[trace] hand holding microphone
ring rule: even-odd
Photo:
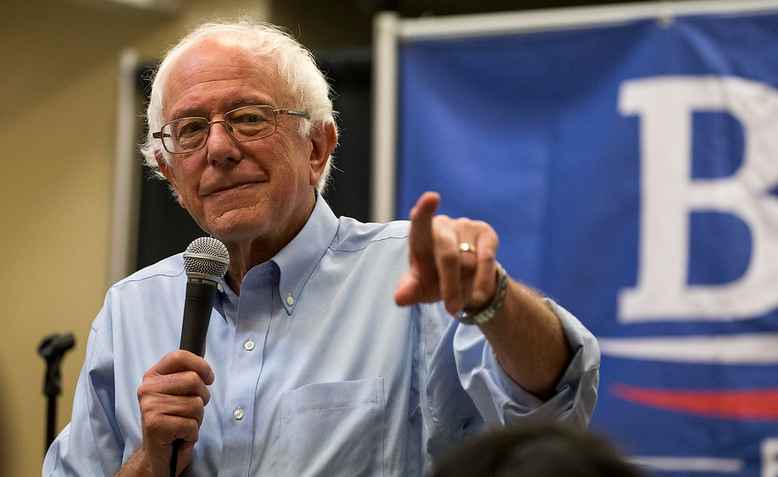
[[[173,475],[179,475],[190,463],[194,443],[198,440],[199,430],[204,414],[204,407],[210,399],[210,393],[207,386],[213,382],[214,376],[210,367],[203,358],[187,351],[179,350],[167,354],[144,374],[143,381],[138,390],[138,397],[141,413],[143,437],[142,451],[146,468],[151,471],[150,475],[163,477],[170,474],[172,467],[171,458],[176,448],[176,468]]]
[[[147,371],[138,390],[138,396],[142,419],[143,445],[137,468],[156,476],[177,476],[190,464],[193,445],[197,441],[205,407],[211,397],[207,387],[214,381],[213,371],[204,359],[206,334],[217,287],[217,281],[224,276],[229,266],[229,255],[223,243],[211,237],[201,237],[191,243],[184,254],[184,264],[187,276],[186,298],[184,308],[180,350],[169,353]]]

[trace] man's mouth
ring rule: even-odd
[[[201,196],[205,197],[222,193],[229,191],[242,189],[250,187],[260,183],[260,181],[250,181],[246,182],[241,182],[230,184],[221,185],[210,188],[206,188],[202,193],[201,191]]]

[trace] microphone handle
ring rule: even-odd
[[[216,291],[216,282],[204,280],[189,279],[187,283],[180,348],[202,357],[205,352],[205,346],[207,331]]]
[[[215,282],[190,278],[187,283],[181,338],[179,348],[193,353],[199,356],[204,357],[207,331],[217,287]],[[178,439],[173,442],[170,463],[170,477],[175,477],[177,470],[177,459],[182,440]]]

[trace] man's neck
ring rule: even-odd
[[[271,237],[256,237],[248,240],[232,242],[225,242],[230,255],[230,266],[225,279],[227,283],[236,294],[240,295],[240,287],[245,276],[254,266],[264,263],[270,260],[296,237],[305,225],[313,212],[317,200],[314,193],[314,199],[305,214],[301,214],[301,219],[291,221],[287,229]]]

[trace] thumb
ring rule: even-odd
[[[410,271],[407,271],[401,278],[395,290],[394,298],[397,305],[402,306],[406,306],[418,303],[423,301],[422,288],[417,276]]]

